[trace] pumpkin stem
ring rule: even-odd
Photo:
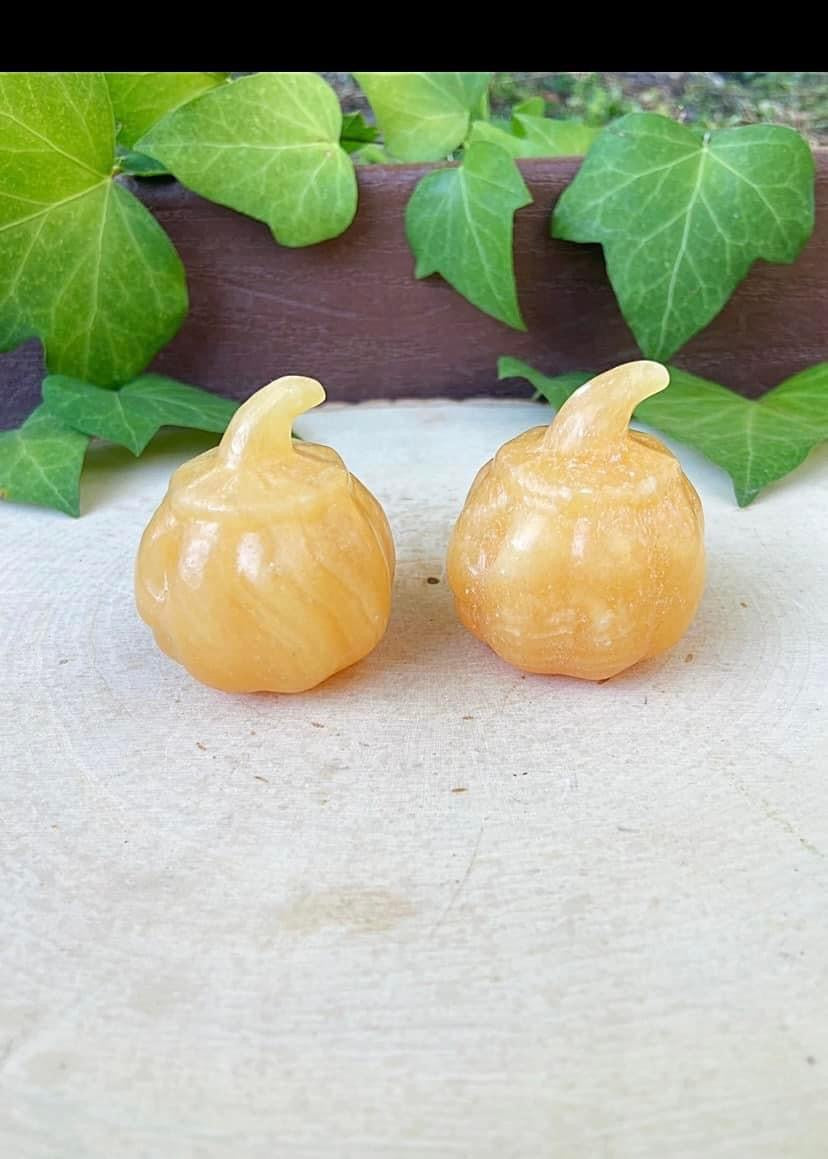
[[[615,443],[624,440],[634,408],[645,399],[665,389],[669,382],[669,373],[666,367],[655,361],[641,360],[624,364],[598,375],[577,389],[567,400],[557,413],[544,436],[544,445],[560,454],[576,454],[584,444]]]
[[[293,454],[292,426],[295,418],[326,400],[326,394],[322,385],[313,378],[288,374],[261,388],[246,401],[234,415],[221,441],[219,451],[227,467],[237,469],[250,451],[268,461]]]

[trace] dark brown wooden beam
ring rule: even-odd
[[[639,356],[637,347],[619,312],[606,277],[600,248],[553,241],[547,234],[550,209],[579,166],[577,158],[521,162],[535,204],[517,213],[515,246],[518,287],[528,333],[518,333],[480,313],[437,276],[417,283],[404,233],[404,208],[417,181],[431,166],[372,166],[359,168],[360,204],[355,222],[341,238],[306,249],[289,249],[276,245],[265,225],[201,199],[174,182],[130,184],[173,239],[188,272],[191,311],[177,338],[154,360],[153,369],[240,399],[279,374],[300,372],[320,378],[332,399],[444,397],[528,393],[524,383],[496,381],[496,359],[503,353],[524,358],[548,373],[604,367]],[[817,225],[811,241],[793,267],[758,262],[720,315],[675,359],[679,365],[755,397],[786,376],[828,355],[828,149],[817,153]],[[42,372],[40,346],[35,341],[0,357],[0,426],[14,425],[37,403]]]

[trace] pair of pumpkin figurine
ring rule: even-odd
[[[677,643],[692,619],[704,584],[703,516],[699,498],[674,456],[656,439],[627,427],[635,405],[668,385],[668,371],[658,363],[640,360],[601,374],[573,393],[548,426],[536,427],[505,444],[475,478],[449,543],[447,572],[461,622],[503,658],[525,671],[602,680]],[[135,586],[138,611],[153,630],[159,647],[205,684],[231,692],[304,692],[366,656],[383,637],[390,614],[396,551],[382,506],[329,447],[292,439],[293,419],[325,400],[324,388],[310,377],[286,376],[262,388],[237,410],[219,446],[180,466],[142,538],[136,563]]]

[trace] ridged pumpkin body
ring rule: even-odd
[[[143,534],[136,563],[135,588],[138,612],[153,629],[158,645],[203,683],[232,692],[270,691],[288,693],[306,691],[367,655],[382,638],[389,620],[395,559],[392,535],[382,507],[330,447],[290,440],[290,419],[325,396],[313,380],[290,378],[270,385],[239,409],[220,446],[185,464],[173,475],[167,494]],[[261,396],[281,384],[293,384],[271,394],[263,407]]]
[[[602,680],[674,645],[686,631],[696,611],[704,586],[705,564],[701,502],[674,455],[655,438],[626,428],[633,407],[641,398],[667,386],[667,372],[657,364],[642,361],[603,375],[584,386],[568,400],[550,427],[536,427],[504,445],[476,477],[451,537],[446,566],[460,621],[504,659],[525,671]]]

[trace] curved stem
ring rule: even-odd
[[[318,381],[304,376],[290,375],[280,378],[261,388],[244,403],[234,415],[220,443],[219,452],[227,467],[237,468],[249,452],[272,460],[293,454],[292,428],[295,418],[326,400],[325,390]]]
[[[669,372],[662,364],[648,360],[640,360],[622,365],[600,374],[583,385],[571,395],[558,412],[544,436],[544,445],[560,453],[573,454],[586,443],[619,441],[625,437],[633,411],[640,402],[666,388],[669,382]]]

